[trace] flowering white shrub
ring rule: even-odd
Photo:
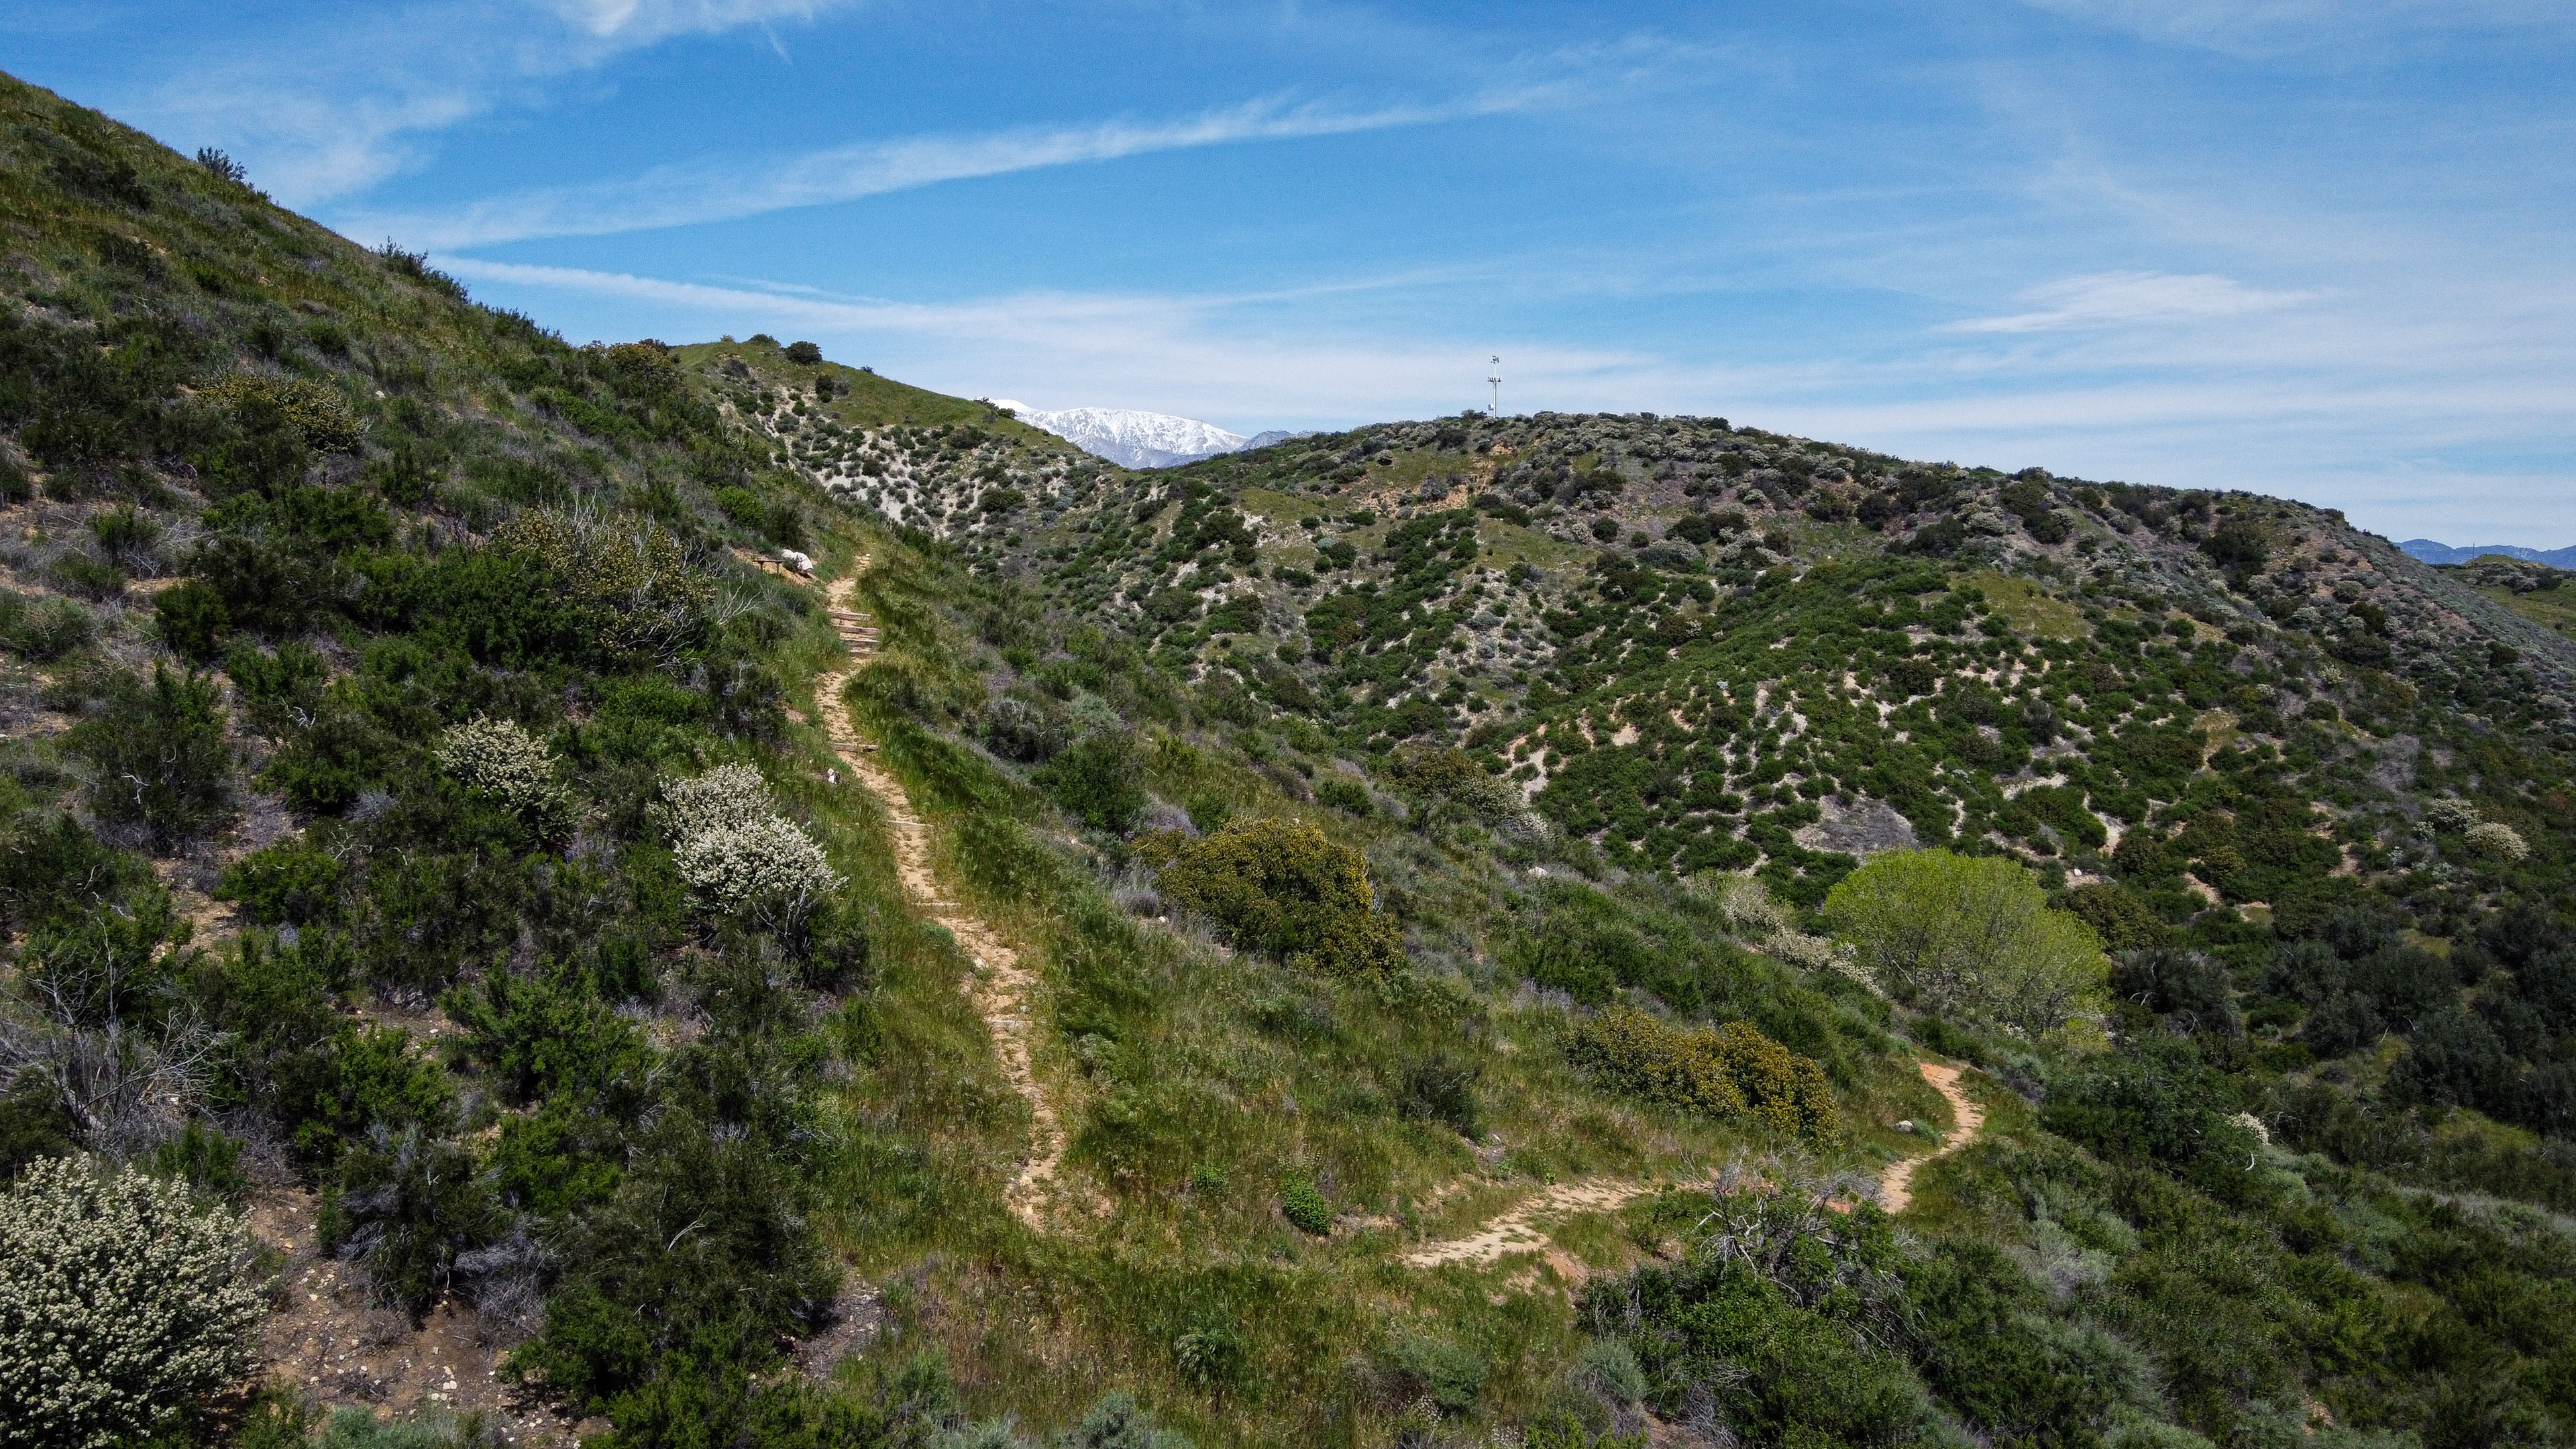
[[[126,1169],[102,1176],[74,1158],[38,1160],[0,1199],[0,1400],[0,1446],[72,1446],[87,1449],[146,1434],[170,1419],[185,1403],[229,1386],[249,1372],[263,1302],[251,1275],[252,1247],[241,1218],[224,1210],[196,1211],[185,1187]]]
[[[2476,852],[2508,861],[2520,861],[2527,857],[2529,849],[2523,837],[2511,827],[2499,822],[2483,822],[2470,827],[2465,831],[2464,842]]]
[[[2426,810],[2426,818],[2438,832],[2453,833],[2468,831],[2481,823],[2481,814],[2474,804],[2463,800],[2445,798],[2433,802]]]
[[[789,925],[803,918],[816,902],[842,884],[823,851],[797,824],[776,813],[767,787],[754,767],[728,764],[694,778],[666,782],[660,816],[673,835],[675,865],[694,907],[714,914],[747,916],[776,925]]]
[[[759,770],[747,764],[730,764],[714,768],[698,776],[668,781],[662,788],[663,801],[656,815],[676,840],[718,829],[747,825],[775,815],[774,803]]]
[[[676,868],[695,905],[722,914],[783,912],[794,917],[841,883],[819,846],[792,821],[773,816],[747,824],[726,826],[682,838],[675,851]]]
[[[1730,929],[1740,935],[1765,938],[1788,929],[1789,919],[1762,881],[1750,876],[1729,874],[1715,877],[1704,876],[1698,881],[1718,906]]]
[[[514,721],[480,718],[443,730],[431,752],[442,770],[461,783],[489,797],[537,828],[559,826],[569,820],[570,798],[553,777],[553,760],[543,744]]]

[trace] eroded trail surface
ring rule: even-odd
[[[1959,1085],[1960,1069],[1926,1061],[1917,1063],[1922,1076],[1947,1100],[1954,1114],[1954,1125],[1934,1151],[1890,1164],[1882,1173],[1879,1194],[1881,1206],[1890,1214],[1904,1211],[1910,1204],[1910,1181],[1918,1169],[1973,1142],[1984,1124],[1984,1112]]]
[[[1490,1264],[1509,1254],[1547,1253],[1551,1243],[1539,1226],[1540,1220],[1572,1214],[1610,1211],[1654,1189],[1647,1183],[1615,1179],[1588,1179],[1550,1186],[1488,1222],[1482,1230],[1472,1236],[1421,1245],[1403,1255],[1407,1265],[1433,1267],[1454,1263]]]
[[[1031,1107],[1032,1138],[1028,1152],[1007,1191],[1010,1210],[1031,1227],[1043,1228],[1042,1210],[1055,1185],[1064,1146],[1059,1121],[1039,1086],[1032,1064],[1030,1007],[1037,983],[1009,946],[983,922],[941,895],[931,867],[928,833],[900,782],[874,760],[873,751],[855,732],[842,694],[853,673],[873,658],[878,635],[867,616],[848,607],[857,576],[870,562],[863,556],[851,576],[832,581],[826,590],[830,616],[853,660],[852,668],[825,674],[816,680],[817,703],[833,748],[854,775],[886,804],[891,818],[898,876],[920,910],[955,936],[977,968],[965,985],[976,1009],[986,1024],[1007,1079]]]

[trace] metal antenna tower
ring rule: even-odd
[[[1493,414],[1499,417],[1499,385],[1501,380],[1498,371],[1500,360],[1499,355],[1490,357],[1490,364],[1498,370],[1495,374],[1489,376],[1488,381],[1493,387]]]

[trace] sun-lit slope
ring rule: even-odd
[[[1099,465],[986,409],[752,343],[576,348],[398,253],[356,247],[88,112],[13,86],[0,119],[0,482],[12,539],[0,553],[0,912],[0,1146],[135,1160],[256,1212],[294,1287],[271,1321],[257,1443],[310,1442],[298,1405],[482,1410],[525,1441],[611,1424],[618,1446],[1007,1445],[1143,1408],[1201,1446],[1738,1443],[2566,1443],[2576,1422],[2561,1213],[2575,1209],[2565,653],[2502,606],[2297,505],[1916,464],[1698,419],[1567,417],[1388,424],[1143,476]],[[2100,930],[2110,989],[2034,1026],[1888,982],[1813,908],[1864,856],[1937,843]],[[1953,1139],[1905,1183],[1904,1233],[1858,1200]],[[167,1431],[212,1449],[236,1424],[228,1408]]]

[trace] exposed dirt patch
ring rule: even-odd
[[[852,774],[887,805],[893,832],[898,876],[920,910],[954,936],[977,968],[965,986],[992,1036],[997,1057],[1011,1085],[1030,1105],[1032,1124],[1030,1149],[1007,1191],[1009,1206],[1030,1227],[1044,1229],[1043,1208],[1056,1187],[1065,1139],[1057,1116],[1038,1083],[1033,1066],[1030,1006],[1039,984],[1010,947],[982,921],[942,895],[931,868],[927,827],[917,816],[901,783],[873,759],[873,748],[856,733],[842,693],[853,673],[873,658],[879,637],[865,615],[849,609],[850,594],[869,561],[864,556],[851,576],[832,581],[827,590],[830,616],[854,659],[853,668],[818,676],[815,693],[829,740]]]
[[[321,1252],[316,1229],[317,1200],[309,1190],[291,1189],[262,1193],[248,1207],[256,1240],[284,1258],[276,1303],[262,1331],[260,1353],[264,1375],[302,1393],[326,1411],[355,1406],[399,1418],[432,1408],[480,1414],[518,1444],[570,1444],[578,1433],[604,1431],[605,1423],[576,1424],[498,1377],[500,1345],[472,1311],[452,1302],[442,1303],[416,1328],[404,1312],[370,1307],[363,1273]]]
[[[1791,832],[1800,845],[1808,849],[1844,853],[1864,857],[1892,850],[1916,849],[1918,842],[1912,823],[1883,801],[1863,798],[1846,807],[1829,795],[1819,803],[1820,820]]]
[[[1922,1076],[1946,1099],[1954,1115],[1954,1125],[1934,1152],[1890,1164],[1880,1176],[1879,1203],[1889,1213],[1901,1213],[1911,1204],[1910,1183],[1919,1167],[1968,1145],[1983,1130],[1984,1112],[1959,1085],[1960,1068],[1926,1061],[1917,1063]]]

